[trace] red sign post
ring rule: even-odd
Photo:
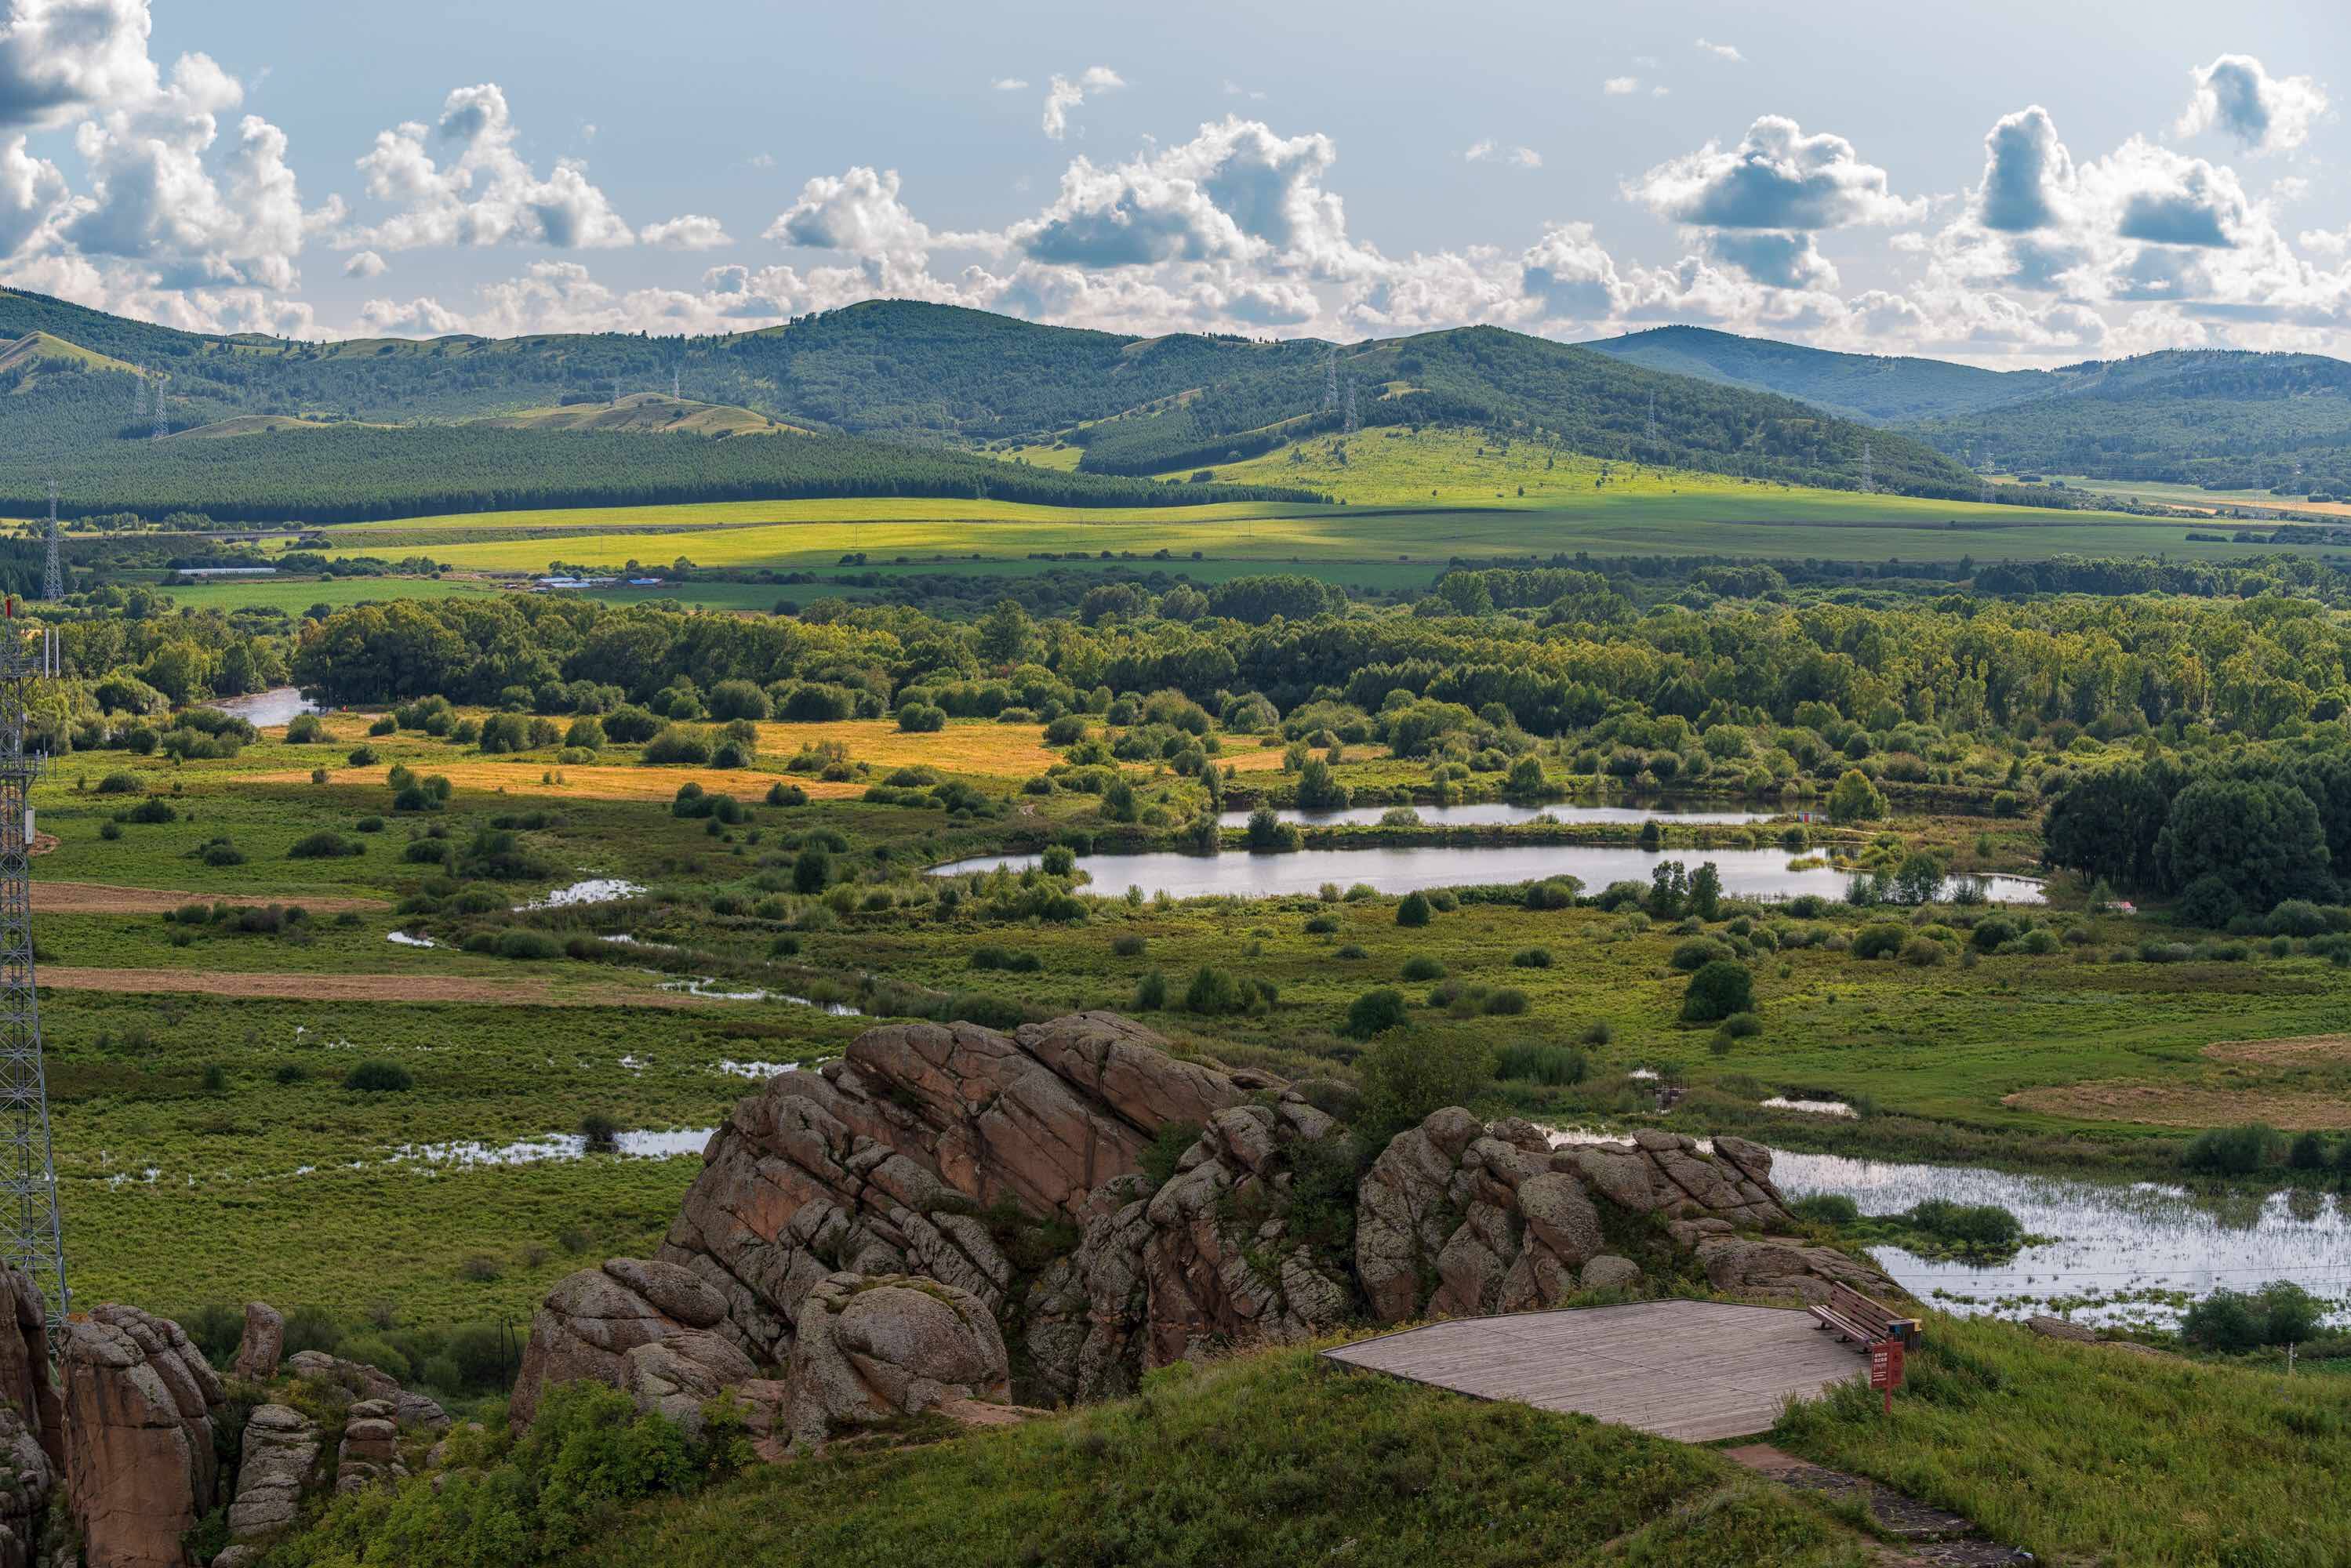
[[[1886,1414],[1890,1416],[1892,1391],[1904,1381],[1905,1346],[1901,1339],[1889,1339],[1870,1344],[1870,1385],[1883,1392]]]

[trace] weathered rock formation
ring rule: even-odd
[[[1214,1113],[1201,1137],[1178,1159],[1176,1174],[1155,1193],[1137,1177],[1123,1178],[1096,1191],[1079,1249],[1047,1272],[1029,1296],[1026,1343],[1045,1394],[1059,1400],[1110,1398],[1134,1391],[1142,1370],[1183,1359],[1222,1343],[1281,1343],[1314,1336],[1343,1320],[1352,1305],[1343,1260],[1319,1251],[1300,1231],[1298,1166],[1302,1159],[1324,1182],[1324,1194],[1345,1203],[1343,1186],[1328,1194],[1330,1176],[1351,1180],[1354,1147],[1341,1124],[1290,1092],[1270,1104],[1238,1105]]]
[[[1610,1249],[1604,1222],[1662,1225],[1666,1239],[1697,1259],[1716,1288],[1743,1294],[1823,1300],[1834,1280],[1878,1294],[1893,1289],[1881,1274],[1830,1248],[1809,1248],[1749,1234],[1790,1221],[1783,1200],[1770,1180],[1771,1152],[1745,1140],[1723,1136],[1707,1155],[1689,1137],[1646,1128],[1624,1142],[1552,1147],[1543,1132],[1520,1120],[1484,1125],[1464,1110],[1448,1107],[1394,1139],[1363,1181],[1357,1211],[1355,1270],[1373,1316],[1379,1322],[1541,1309],[1585,1289],[1623,1288],[1640,1278],[1640,1265]]]
[[[395,1402],[390,1400],[371,1399],[356,1402],[347,1413],[339,1447],[336,1479],[337,1494],[349,1494],[403,1478],[409,1473],[400,1458]]]
[[[0,1291],[6,1294],[12,1316],[0,1319],[0,1568],[24,1568],[36,1559],[41,1525],[63,1458],[61,1410],[47,1350],[45,1306],[39,1291],[24,1274],[0,1264]]]
[[[234,1497],[226,1516],[233,1543],[214,1559],[212,1568],[244,1568],[263,1555],[270,1542],[296,1521],[304,1491],[318,1483],[322,1445],[317,1423],[289,1406],[266,1403],[252,1409],[244,1429],[242,1455]]]
[[[285,1324],[282,1314],[267,1304],[256,1301],[246,1304],[243,1331],[230,1372],[235,1378],[255,1383],[267,1383],[276,1377],[283,1354]]]
[[[953,1401],[1009,1399],[1008,1353],[994,1315],[987,1304],[970,1293],[928,1280],[900,1276],[876,1279],[845,1273],[830,1276],[809,1292],[802,1304],[786,1386],[786,1415],[795,1447],[820,1444],[835,1431],[910,1415]]]
[[[659,1408],[674,1416],[693,1411],[721,1386],[755,1376],[757,1369],[740,1347],[715,1331],[726,1321],[727,1302],[720,1293],[689,1270],[675,1264],[614,1258],[597,1269],[578,1271],[556,1284],[535,1316],[509,1408],[516,1427],[528,1425],[548,1385],[589,1379],[632,1393],[643,1408]]]
[[[297,1353],[284,1361],[283,1370],[304,1380],[333,1385],[357,1399],[397,1401],[401,1393],[397,1380],[374,1366],[313,1350]]]
[[[658,1257],[695,1270],[726,1297],[727,1331],[753,1358],[772,1364],[786,1359],[804,1297],[831,1273],[918,1274],[969,1292],[1000,1312],[1014,1271],[977,1214],[1004,1201],[1032,1218],[1088,1217],[1100,1186],[1134,1171],[1163,1126],[1207,1122],[1270,1082],[1174,1060],[1150,1030],[1113,1014],[1084,1013],[1003,1033],[967,1023],[889,1026],[870,1030],[820,1071],[784,1073],[739,1105],[705,1150],[705,1164]]]
[[[182,1533],[214,1506],[217,1482],[213,1414],[224,1398],[219,1379],[178,1325],[129,1307],[104,1304],[66,1327],[62,1361],[66,1480],[69,1505],[93,1568],[183,1568]]]

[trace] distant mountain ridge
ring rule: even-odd
[[[2223,350],[2172,350],[2114,361],[2088,361],[2047,371],[1995,371],[1928,359],[1841,353],[1691,327],[1668,327],[1588,343],[1593,350],[1649,368],[1795,397],[1831,412],[1918,436],[1948,455],[1970,455],[2007,474],[2039,472],[2320,495],[2351,493],[2351,362],[2319,355]]]
[[[469,483],[502,496],[550,494],[530,454],[576,466],[559,437],[647,440],[694,428],[719,440],[777,422],[811,433],[804,441],[854,437],[932,449],[1050,445],[1079,449],[1073,494],[1086,476],[1181,479],[1306,438],[1360,425],[1468,424],[1627,465],[1696,469],[1793,485],[1857,488],[1865,447],[1876,488],[1912,495],[1971,499],[1975,479],[1942,453],[1788,397],[1645,368],[1573,346],[1484,326],[1345,345],[1187,334],[1137,339],[914,301],[873,300],[753,332],[684,339],[615,333],[308,342],[192,333],[129,320],[38,295],[0,290],[0,340],[37,332],[104,358],[106,372],[43,375],[35,386],[0,372],[18,440],[0,456],[0,505],[28,493],[37,470],[110,476],[113,493],[160,494],[175,463],[187,510],[232,501],[241,517],[265,503],[253,482],[214,497],[220,472],[151,442],[152,389],[162,384],[166,425],[254,432],[282,465],[316,451],[390,463],[390,454],[437,443],[479,472]],[[693,457],[656,445],[636,449],[639,465],[726,473],[728,494],[741,494],[755,457]],[[636,404],[674,388],[684,402],[741,411],[740,419],[642,417]],[[854,464],[861,486],[877,471],[870,451]],[[376,492],[364,500],[369,516],[400,499]],[[299,489],[315,507],[325,491],[307,478]],[[608,413],[548,415],[594,404]]]

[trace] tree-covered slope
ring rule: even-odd
[[[1844,488],[1856,487],[1865,442],[1879,488],[1923,496],[1971,497],[1975,484],[1957,465],[1912,441],[1832,418],[1792,400],[1624,364],[1604,354],[1487,327],[1344,346],[1186,334],[1146,339],[1045,326],[982,312],[906,301],[871,301],[758,332],[687,340],[611,334],[312,343],[188,333],[121,319],[42,297],[0,290],[0,334],[41,333],[103,358],[44,361],[39,375],[0,368],[0,395],[12,395],[13,449],[0,458],[0,496],[17,494],[50,467],[131,485],[182,460],[136,453],[155,423],[149,400],[162,376],[163,422],[173,431],[254,417],[366,424],[443,425],[595,402],[611,407],[666,391],[809,429],[934,446],[1055,436],[1082,444],[1085,471],[1135,476],[1244,456],[1343,423],[1344,407],[1332,407],[1332,371],[1367,424],[1466,423],[1538,436],[1580,455]],[[558,431],[530,427],[512,444],[353,436],[303,451],[462,454],[461,472],[507,495],[580,491],[578,473],[532,474],[529,443]],[[376,476],[367,495],[302,486],[277,498],[325,515],[373,515],[391,499]],[[639,450],[634,460],[664,474],[686,465],[739,474],[744,458]],[[250,486],[232,496],[210,489],[232,516],[259,497]],[[577,449],[548,447],[547,461],[572,467]],[[265,439],[311,442],[316,432],[281,430]],[[658,433],[670,422],[621,422]],[[263,465],[283,475],[282,454]]]
[[[1694,327],[1672,326],[1588,342],[1589,349],[1644,368],[1798,398],[1844,417],[1885,424],[1957,415],[2053,392],[2060,382],[2050,371],[2001,372],[1933,359],[1842,353]]]
[[[2202,485],[2214,488],[2274,488],[2294,495],[2351,493],[2351,363],[2321,356],[2196,350],[2166,352],[2068,368],[2064,395],[1920,423],[1913,431],[1945,450],[1992,451],[2004,469]]]
[[[1831,417],[1803,402],[1626,364],[1587,349],[1481,326],[1340,349],[1336,361],[1343,388],[1353,387],[1359,421],[1372,427],[1437,423],[1478,425],[1548,441],[1569,453],[1834,488],[1856,488],[1865,444],[1876,487],[1903,494],[1972,499],[1980,486],[1963,466],[1910,437]],[[1301,362],[1294,357],[1262,363],[1170,405],[1128,415],[1075,433],[1087,447],[1081,467],[1104,473],[1155,473],[1248,458],[1305,436],[1342,428],[1345,412],[1325,409],[1328,367],[1321,357]]]

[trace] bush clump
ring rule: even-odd
[[[355,1064],[345,1076],[342,1085],[348,1090],[362,1092],[406,1092],[413,1087],[413,1076],[406,1067],[395,1061],[383,1059],[369,1059]]]
[[[1719,1022],[1737,1014],[1751,1011],[1753,994],[1751,975],[1742,964],[1725,958],[1711,960],[1692,975],[1680,1013],[1684,1021],[1697,1023]]]

